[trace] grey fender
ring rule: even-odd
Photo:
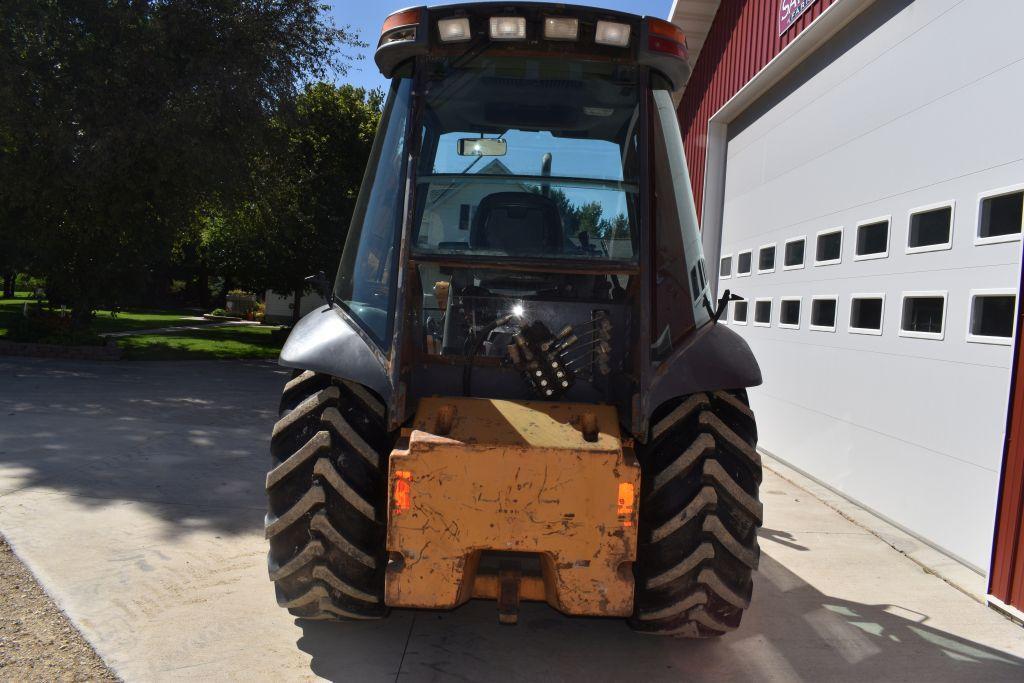
[[[324,373],[361,384],[376,392],[387,403],[392,392],[385,365],[385,359],[353,321],[340,308],[323,306],[303,317],[291,332],[281,352],[279,360],[281,366]]]
[[[699,329],[680,347],[673,352],[655,371],[642,405],[643,433],[646,433],[651,416],[658,407],[668,400],[696,392],[745,388],[759,385],[763,382],[759,365],[745,340],[734,331],[718,323],[710,323]]]

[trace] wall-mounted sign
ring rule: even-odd
[[[816,0],[781,0],[779,16],[779,34],[781,35],[787,31],[797,20]]]

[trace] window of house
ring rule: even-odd
[[[915,253],[948,249],[951,245],[954,206],[952,202],[926,207],[911,211],[908,234],[907,253]]]
[[[739,252],[737,256],[737,276],[746,276],[750,275],[751,269],[751,251]]]
[[[760,247],[758,261],[758,273],[770,273],[774,271],[775,267],[776,248],[774,244]]]
[[[800,237],[786,241],[784,248],[784,257],[783,270],[799,269],[804,267],[805,251],[805,247],[806,237]]]
[[[815,266],[837,264],[841,262],[842,246],[842,228],[838,228],[819,232],[816,237],[815,262]]]
[[[857,227],[855,251],[855,260],[867,260],[887,257],[888,253],[890,218],[885,217],[859,223]]]
[[[884,294],[856,294],[851,297],[851,302],[849,326],[849,332],[857,334],[881,335],[883,326],[884,300]]]
[[[1016,293],[1012,290],[972,290],[970,297],[969,327],[967,340],[973,342],[1003,344],[1007,345],[1011,343],[1015,327]]]
[[[989,243],[1009,241],[1019,239],[1024,225],[1024,189],[1008,192],[998,191],[982,196],[980,201],[978,233],[976,243]]]
[[[821,296],[812,298],[811,304],[810,321],[808,326],[810,330],[817,331],[822,331],[835,332],[836,328],[837,308],[837,296]]]
[[[900,336],[942,340],[944,335],[944,319],[946,299],[946,292],[913,292],[903,294],[900,332]]]
[[[721,258],[720,263],[719,275],[721,279],[728,279],[732,274],[732,255],[728,255]]]
[[[755,299],[754,320],[754,326],[768,327],[771,324],[772,310],[772,298]]]
[[[734,324],[741,325],[747,324],[748,312],[748,302],[745,300],[732,301],[733,308],[732,313],[732,319]]]
[[[780,299],[780,306],[779,327],[789,329],[799,329],[800,322],[801,297],[784,297]]]

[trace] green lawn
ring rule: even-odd
[[[13,323],[22,313],[23,306],[26,302],[35,303],[35,300],[30,298],[30,293],[26,292],[16,292],[16,299],[0,299],[0,337],[6,336],[8,329]]]
[[[118,340],[126,360],[189,360],[257,358],[277,358],[281,345],[271,333],[277,328],[269,326],[236,326],[125,337]]]
[[[111,316],[109,311],[98,310],[92,324],[92,329],[98,333],[117,332],[147,329],[154,329],[182,324],[192,324],[197,321],[187,319],[202,315],[195,311],[153,310],[134,309],[120,311],[115,319]]]
[[[191,323],[187,318],[198,315],[196,311],[172,310],[127,309],[119,312],[116,318],[112,317],[109,310],[97,310],[91,329],[97,334],[147,329],[153,329]],[[29,292],[18,292],[15,299],[0,299],[0,336],[5,336],[8,329],[15,319],[22,314],[22,309],[26,302],[34,304],[35,300],[31,298]]]
[[[137,335],[118,338],[117,342],[124,351],[124,358],[131,360],[184,360],[209,359],[277,358],[282,343],[272,333],[279,328],[272,326],[230,326]],[[116,318],[111,317],[109,311],[98,311],[92,325],[92,332],[100,333],[155,329],[193,324],[197,321],[187,319],[196,315],[195,311],[130,309],[120,311]],[[27,292],[19,292],[16,299],[0,299],[0,338],[7,336],[8,328],[21,316],[24,303],[36,303]]]

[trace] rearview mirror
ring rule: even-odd
[[[507,151],[507,144],[504,139],[482,138],[458,139],[458,153],[462,156],[504,156]]]

